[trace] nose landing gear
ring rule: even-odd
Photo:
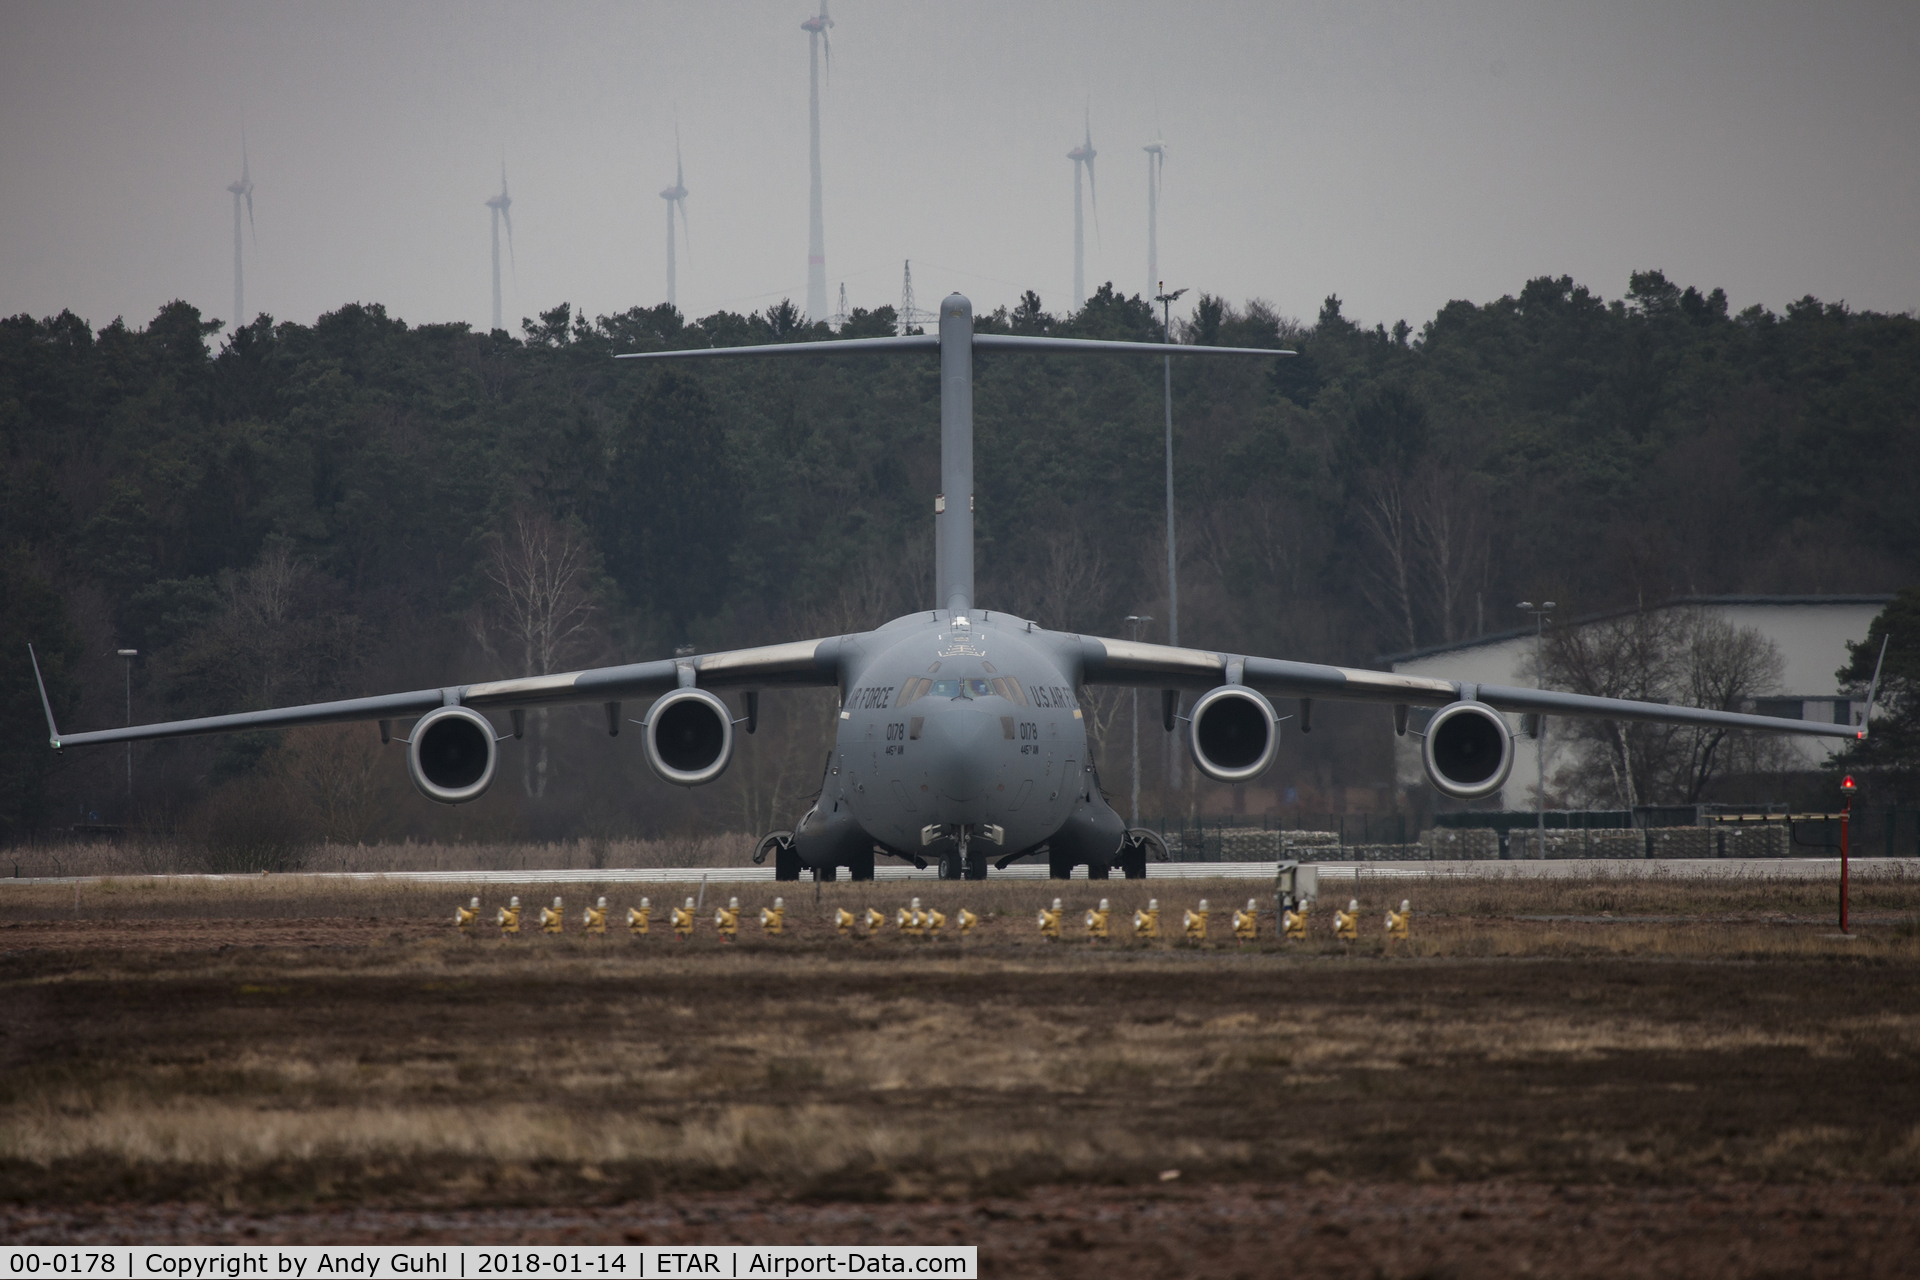
[[[973,829],[963,823],[958,827],[952,847],[942,854],[940,860],[940,878],[944,880],[984,880],[987,876],[987,859],[983,848],[976,845]]]

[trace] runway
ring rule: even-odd
[[[1534,861],[1311,862],[1323,880],[1458,878],[1556,878],[1619,877],[1838,879],[1838,858],[1759,859],[1577,859]],[[692,884],[775,883],[774,867],[745,865],[712,867],[470,870],[372,872],[292,872],[279,877],[462,884],[610,884],[633,883]],[[1148,864],[1148,880],[1220,879],[1248,881],[1272,881],[1277,865],[1271,861],[1244,862],[1177,862]],[[0,879],[0,884],[75,884],[117,881],[259,880],[259,875],[175,875],[171,876],[55,877]],[[1854,875],[1895,875],[1920,877],[1920,858],[1852,858],[1849,864]],[[938,881],[937,867],[876,867],[876,881]],[[1047,880],[1045,864],[1029,864],[990,872],[990,879]],[[1086,867],[1078,867],[1071,879],[1087,879]],[[812,875],[804,873],[801,883],[811,883]]]

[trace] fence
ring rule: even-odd
[[[1785,813],[1742,815],[1689,810],[1550,813],[1543,843],[1536,813],[1499,812],[1441,815],[1414,839],[1348,842],[1337,820],[1320,830],[1169,822],[1161,823],[1171,859],[1180,862],[1241,862],[1285,859],[1328,862],[1575,859],[1745,859],[1832,856],[1840,839],[1838,818],[1796,815],[1790,825]],[[1920,856],[1920,809],[1855,810],[1849,844],[1855,856]],[[1359,815],[1349,815],[1344,831],[1400,831],[1404,815],[1375,816],[1363,825]],[[1644,816],[1695,816],[1701,821],[1685,825],[1636,825],[1633,818]]]

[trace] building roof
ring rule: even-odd
[[[1885,606],[1895,598],[1892,593],[1860,595],[1698,595],[1669,598],[1642,609],[1619,609],[1579,616],[1561,625],[1587,625],[1640,612],[1692,606]],[[1442,654],[1484,647],[1527,636],[1530,629],[1521,626],[1449,643],[1378,656],[1376,663],[1386,666]]]

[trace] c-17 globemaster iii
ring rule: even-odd
[[[1513,763],[1511,713],[1661,722],[1852,738],[1866,736],[1865,722],[1850,726],[1394,674],[1060,632],[976,602],[973,577],[972,378],[975,352],[1283,358],[1292,352],[975,334],[970,301],[956,293],[942,300],[937,334],[634,354],[616,358],[646,360],[938,353],[941,364],[941,493],[933,499],[937,594],[930,607],[866,632],[577,671],[62,736],[41,688],[53,748],[340,722],[377,722],[386,743],[396,720],[413,721],[405,746],[412,781],[428,798],[453,805],[481,796],[494,778],[500,734],[487,713],[507,711],[517,737],[528,707],[603,703],[609,734],[619,733],[626,702],[653,699],[640,725],[647,762],[664,781],[694,787],[718,778],[733,758],[736,723],[755,727],[758,693],[767,688],[835,687],[839,692],[835,739],[817,800],[792,828],[763,836],[754,858],[775,857],[777,877],[872,878],[876,855],[938,864],[945,878],[979,878],[1018,859],[1044,856],[1056,878],[1084,865],[1093,878],[1145,876],[1158,836],[1126,825],[1102,795],[1077,692],[1092,685],[1160,689],[1165,730],[1182,730],[1196,767],[1212,780],[1239,784],[1262,775],[1274,759],[1281,721],[1272,699],[1298,699],[1303,718],[1317,699],[1386,703],[1404,734],[1411,708],[1430,708],[1421,753],[1431,783],[1456,799],[1486,796],[1503,786]],[[722,693],[742,695],[739,718]]]

